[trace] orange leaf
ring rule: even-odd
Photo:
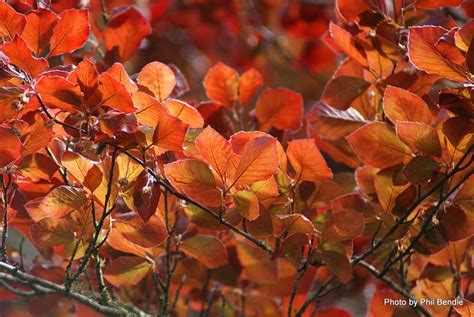
[[[34,123],[28,129],[28,134],[24,140],[23,143],[24,148],[23,155],[31,154],[43,149],[53,138],[54,134],[51,130],[46,127],[46,123],[39,114],[36,114]]]
[[[460,29],[455,32],[454,37],[455,45],[461,50],[465,52],[467,52],[471,44],[472,40],[474,36],[474,20],[470,20],[470,21],[463,25]]]
[[[181,152],[187,129],[188,126],[180,120],[173,116],[163,113],[159,117],[158,123],[156,125],[153,136],[153,144],[164,150],[169,150]]]
[[[357,236],[361,234],[364,228],[364,218],[361,213],[347,210],[343,210],[332,214],[327,220],[322,231],[322,235],[321,237],[322,243],[331,243],[344,241],[351,240]]]
[[[135,285],[143,279],[148,273],[153,265],[146,260],[138,257],[128,256],[122,256],[115,259],[109,264],[105,268],[104,273],[104,277],[109,283],[118,288],[125,286]]]
[[[205,77],[203,84],[209,99],[216,103],[224,106],[231,109],[233,103],[238,99],[238,92],[239,76],[236,70],[220,62],[210,68]]]
[[[62,77],[56,76],[52,76],[48,77],[42,77],[36,84],[35,88],[37,93],[41,95],[43,101],[47,107],[56,108],[67,111],[74,112],[78,109],[81,104],[82,96],[79,86],[74,84]]]
[[[224,180],[226,175],[228,165],[230,162],[232,155],[232,149],[229,141],[224,138],[216,131],[209,125],[207,128],[203,130],[195,140],[195,144],[205,162],[209,164],[220,177]]]
[[[130,95],[126,89],[124,85],[115,79],[109,74],[105,72],[99,76],[99,85],[95,93],[95,98],[99,99],[99,104],[105,105],[113,109],[123,112],[127,113],[131,113],[136,110],[133,104],[132,99]]]
[[[12,162],[16,160],[21,156],[23,149],[22,143],[18,137],[13,133],[11,129],[3,127],[0,127],[0,168],[3,168]]]
[[[465,299],[463,299],[463,305],[461,306],[453,306],[456,311],[462,316],[469,317],[473,317],[474,315],[474,303],[471,302]]]
[[[438,41],[448,31],[442,27],[432,26],[423,26],[421,27],[409,27],[409,42],[408,46],[410,59],[413,64],[420,69],[425,71],[430,74],[439,75],[451,80],[463,82],[467,80],[465,75],[461,70],[454,66],[451,62],[444,59],[434,46]]]
[[[143,171],[136,179],[133,185],[133,195],[132,193],[133,201],[132,210],[136,211],[139,215],[145,224],[153,215],[154,215],[158,206],[159,200],[161,195],[161,191],[159,185],[155,183],[152,177],[147,171]]]
[[[58,16],[52,11],[47,9],[39,8],[38,10],[29,12],[26,16],[26,23],[21,36],[24,40],[28,46],[33,52],[37,56],[39,56],[46,51],[49,47],[49,39],[58,20]]]
[[[217,238],[213,236],[205,235],[196,235],[183,241],[179,249],[187,255],[194,258],[203,263],[206,267],[210,269],[214,269],[225,265],[228,261],[227,255],[227,251],[223,243]]]
[[[232,186],[235,185],[244,185],[267,179],[274,175],[277,171],[278,167],[278,157],[275,139],[270,137],[258,137],[248,142],[245,147],[236,169]]]
[[[20,36],[15,36],[14,40],[2,46],[4,54],[9,58],[9,62],[15,65],[33,77],[48,69],[49,64],[47,60],[43,58],[36,58],[32,56],[32,52],[27,46],[24,40]]]
[[[353,42],[353,37],[350,33],[339,26],[331,22],[329,26],[329,31],[334,41],[341,50],[349,57],[353,59],[363,66],[368,66],[367,59],[363,52],[357,48]]]
[[[312,222],[306,217],[300,214],[291,214],[287,215],[277,215],[276,219],[272,220],[277,224],[277,229],[275,233],[281,235],[283,232],[288,233],[316,233],[317,231],[314,226]]]
[[[413,148],[423,152],[428,153],[435,156],[441,156],[441,147],[438,135],[435,129],[431,126],[427,124],[415,122],[396,122],[396,131],[401,140]]]
[[[278,88],[272,89],[268,88],[261,94],[257,101],[255,111],[255,115],[260,124],[260,130],[266,130],[272,127],[282,130],[288,129],[293,130],[297,129],[301,126],[303,113],[303,100],[300,94],[285,88]]]
[[[470,210],[465,211],[457,206],[449,206],[439,217],[439,221],[441,226],[446,234],[446,238],[450,241],[456,241],[468,238],[474,236],[474,211]]]
[[[103,37],[107,54],[109,59],[117,59],[123,63],[133,56],[135,52],[139,47],[142,40],[146,37],[151,34],[151,28],[148,22],[138,9],[133,6],[129,6],[128,8],[111,16],[104,30]]]
[[[186,124],[191,128],[202,128],[204,124],[204,120],[201,115],[197,110],[197,109],[186,103],[180,100],[174,99],[168,99],[163,102],[169,113],[179,119]]]
[[[365,91],[371,84],[360,78],[348,76],[338,76],[338,77],[331,79],[326,85],[321,98],[321,101],[331,106],[340,110],[345,110],[349,108],[354,100],[358,97],[365,92]]]
[[[331,170],[326,163],[315,143],[313,139],[306,139],[304,140],[296,140],[288,143],[287,156],[297,175],[297,181],[322,181],[331,179],[333,175]]]
[[[176,84],[176,79],[174,74],[172,70],[165,64],[158,62],[151,62],[143,67],[138,76],[137,81],[139,85],[143,87],[149,92],[156,98],[161,101],[165,99],[170,95],[174,88]]]
[[[407,160],[410,156],[410,150],[389,127],[386,123],[375,122],[366,125],[360,128],[348,136],[346,138],[360,159],[369,164],[375,167],[384,168],[399,164]]]
[[[71,186],[67,186],[63,185],[55,188],[50,191],[43,199],[40,206],[46,213],[48,215],[54,218],[61,218],[67,215],[76,210],[81,209],[84,205],[87,199],[85,193],[77,188]]]
[[[155,127],[158,122],[159,122],[160,118],[163,113],[168,113],[167,108],[159,101],[153,97],[146,93],[139,91],[132,93],[133,104],[138,107],[135,114],[139,122],[144,125],[151,127]]]
[[[94,96],[95,93],[99,85],[98,78],[98,74],[97,70],[95,66],[92,62],[87,59],[85,59],[79,63],[72,73],[68,76],[68,80],[76,84],[78,84],[84,96],[85,103],[93,105],[100,102],[100,100],[94,100],[99,98],[101,96]],[[88,99],[94,97],[92,101]]]
[[[127,213],[114,220],[113,225],[113,229],[117,230],[128,240],[145,248],[150,248],[159,245],[167,236],[166,228],[162,220],[157,215],[152,215],[146,223],[143,223],[142,219],[135,213]]]
[[[254,97],[256,93],[263,83],[263,78],[259,72],[253,68],[251,68],[242,74],[239,80],[239,84],[238,89],[240,102],[242,106],[248,106]]]
[[[6,38],[13,39],[14,36],[22,31],[25,25],[25,19],[24,15],[17,12],[7,3],[2,1],[0,4],[0,38]]]
[[[42,248],[48,248],[56,245],[60,245],[65,244],[74,240],[74,232],[71,221],[67,219],[57,219],[50,217],[42,219],[31,226],[30,227],[30,232],[32,240],[36,245]]]
[[[166,176],[173,186],[191,197],[202,203],[213,207],[221,205],[221,193],[216,186],[214,176],[206,164],[201,161],[188,159],[189,160],[181,160],[166,164],[164,169]]]
[[[70,9],[62,12],[57,23],[54,27],[52,35],[50,39],[50,51],[49,56],[54,56],[72,52],[73,51],[82,47],[86,42],[89,36],[90,29],[88,9]]]
[[[129,93],[133,93],[137,91],[138,89],[137,85],[132,81],[125,69],[122,63],[114,63],[106,72],[109,74],[116,80],[124,85],[126,89]]]
[[[238,210],[242,217],[246,218],[248,220],[252,221],[258,218],[260,214],[259,209],[259,202],[257,196],[253,192],[246,190],[242,190],[234,193],[233,197]]]
[[[397,121],[419,122],[429,124],[431,123],[433,116],[427,105],[421,97],[406,90],[392,86],[388,86],[385,91],[383,102],[384,111],[388,118],[394,123]]]

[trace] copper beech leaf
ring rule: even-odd
[[[302,140],[296,140],[288,143],[287,154],[288,158],[296,173],[296,179],[299,181],[322,181],[331,179],[333,175],[331,170],[327,165],[324,159],[316,145],[313,139],[306,139]]]
[[[322,258],[325,263],[328,267],[331,272],[338,277],[341,282],[345,283],[351,280],[353,275],[352,274],[352,268],[346,256],[336,251],[324,250],[322,253]]]
[[[258,71],[252,68],[242,74],[239,80],[239,97],[241,105],[245,107],[251,102],[258,90],[263,84],[263,77]]]
[[[239,98],[238,94],[239,76],[236,70],[220,62],[210,68],[205,77],[203,84],[209,99],[216,103],[231,109],[233,103]]]
[[[288,234],[297,233],[316,233],[317,231],[312,222],[308,218],[303,215],[299,214],[290,214],[288,215],[278,215],[274,221],[276,225],[276,230],[275,234],[281,235],[283,233],[290,233]]]
[[[116,110],[127,113],[131,113],[136,110],[133,104],[132,99],[130,95],[127,91],[124,85],[115,79],[108,73],[104,72],[99,76],[98,81],[99,84],[97,90],[94,91],[95,98],[98,100],[97,104],[90,106],[104,105]]]
[[[23,139],[23,149],[24,147],[23,155],[32,154],[44,148],[54,137],[54,133],[46,126],[47,124],[38,113],[35,117],[35,121],[32,125],[28,127],[28,132],[27,136]]]
[[[139,47],[143,39],[151,34],[151,28],[149,23],[136,7],[130,5],[129,7],[112,15],[109,20],[103,32],[103,37],[107,54],[106,58],[110,60],[116,60],[124,62],[131,58]]]
[[[338,77],[331,79],[326,85],[321,98],[321,101],[337,109],[341,110],[345,110],[349,108],[354,100],[365,92],[365,91],[371,84],[360,78],[349,76],[338,76]]]
[[[380,168],[384,168],[399,164],[406,161],[410,156],[410,150],[391,129],[386,123],[375,122],[366,125],[360,128],[346,137],[346,138],[360,159],[372,166]]]
[[[90,29],[88,9],[70,9],[65,11],[60,14],[59,19],[53,29],[52,35],[50,39],[50,49],[49,56],[55,56],[71,52],[82,47],[86,42],[89,36]]]
[[[173,72],[167,65],[159,62],[151,62],[143,67],[138,76],[138,85],[143,87],[149,92],[156,98],[161,101],[165,99],[170,95],[174,88],[176,84],[175,74]]]
[[[461,188],[457,193],[455,197],[455,203],[465,211],[474,210],[474,175],[471,175],[465,182]]]
[[[231,187],[234,185],[244,185],[249,184],[269,178],[277,172],[278,164],[278,157],[276,144],[276,140],[271,137],[257,137],[248,142],[245,146],[243,152],[236,169],[233,182]]]
[[[26,21],[24,15],[17,12],[6,2],[0,2],[0,38],[12,39],[16,34],[21,33],[25,25]]]
[[[75,187],[63,185],[53,188],[43,199],[40,206],[47,214],[54,218],[60,218],[64,217],[68,215],[74,211],[83,208],[87,200],[85,193],[81,190]]]
[[[388,86],[385,91],[383,102],[384,111],[387,117],[394,123],[398,121],[418,122],[430,124],[433,118],[433,116],[428,107],[421,97],[413,93],[403,89],[391,86]]]
[[[240,215],[248,220],[252,221],[258,218],[260,214],[259,203],[257,196],[252,191],[244,190],[240,190],[233,194],[234,201]]]
[[[439,139],[438,134],[434,128],[428,124],[415,122],[396,122],[396,131],[401,140],[413,148],[419,151],[436,156],[440,156],[442,151],[441,146]]]
[[[46,77],[43,77],[36,83],[35,88],[40,95],[44,103],[47,107],[60,109],[71,112],[76,112],[79,108],[81,104],[81,100],[83,95],[78,85],[76,85],[62,77],[56,76],[50,76]]]
[[[462,82],[467,81],[466,77],[462,71],[451,62],[447,60],[436,50],[435,45],[442,36],[447,33],[447,30],[441,27],[435,26],[409,27],[409,37],[408,50],[410,61],[418,68],[425,71],[430,74],[439,75],[448,79]]]
[[[221,178],[221,179],[225,179],[227,168],[230,162],[232,155],[232,148],[230,142],[223,137],[216,131],[210,126],[209,126],[203,130],[195,140],[195,145],[198,150],[204,161],[210,165],[213,169]]]
[[[350,240],[361,234],[364,228],[364,219],[361,213],[348,210],[343,210],[332,214],[327,220],[322,231],[321,239],[323,243],[331,243],[345,241]]]
[[[37,222],[30,226],[30,232],[33,242],[38,246],[44,248],[65,244],[74,240],[74,236],[73,223],[68,219],[56,219],[51,217],[47,217]]]
[[[155,127],[158,122],[162,113],[168,114],[167,108],[159,101],[155,98],[146,93],[141,91],[136,91],[132,95],[133,104],[138,108],[135,113],[138,120],[141,124],[151,127]]]
[[[121,63],[114,63],[106,72],[113,78],[122,84],[126,89],[129,93],[133,93],[139,90],[136,84],[130,77]]]
[[[210,269],[214,269],[220,267],[228,263],[228,256],[227,251],[223,243],[217,238],[213,236],[205,235],[198,234],[183,241],[179,249],[187,255],[196,259]]]
[[[161,194],[161,190],[158,184],[154,182],[154,180],[150,174],[146,171],[143,171],[136,179],[133,185],[133,204],[132,209],[138,213],[144,223],[147,223],[150,218],[156,211]]]
[[[36,56],[40,56],[42,53],[46,52],[49,47],[49,39],[58,20],[58,16],[52,11],[44,8],[40,8],[37,10],[31,11],[26,14],[26,23],[21,35],[24,40],[28,46],[33,52]]]
[[[24,71],[28,74],[33,77],[48,69],[48,61],[43,58],[36,58],[32,56],[32,52],[27,46],[24,40],[20,36],[16,36],[13,40],[2,47],[4,54],[9,58],[9,62],[15,65]]]
[[[301,126],[303,114],[303,100],[300,94],[286,88],[266,88],[259,97],[256,104],[255,115],[260,125],[259,129],[263,131],[273,127],[282,130],[296,130]]]
[[[11,129],[4,127],[0,127],[0,168],[4,167],[16,160],[20,157],[23,151],[23,146],[19,138],[15,135]]]
[[[363,51],[356,46],[353,40],[353,36],[349,32],[345,30],[341,27],[331,22],[329,26],[329,31],[334,41],[339,48],[349,57],[353,59],[363,66],[368,66],[367,59]]]
[[[188,126],[179,119],[173,116],[169,115],[165,113],[161,113],[156,124],[155,129],[153,135],[153,144],[162,149],[163,150],[182,151],[182,147],[185,137]]]
[[[135,213],[127,213],[114,220],[113,225],[114,230],[118,230],[126,239],[145,248],[150,248],[159,245],[167,236],[166,228],[161,218],[155,215],[152,215],[145,224],[140,216]]]
[[[179,119],[186,124],[191,128],[202,128],[204,124],[204,120],[198,110],[185,102],[175,99],[170,98],[164,101],[163,103],[167,109],[169,113]]]
[[[135,285],[143,279],[148,273],[152,269],[152,264],[146,260],[138,257],[128,256],[122,256],[115,259],[109,264],[105,267],[104,274],[104,278],[111,284],[116,287],[121,287],[126,286]]]
[[[214,176],[208,166],[203,161],[188,159],[186,160],[180,160],[165,165],[164,169],[166,176],[173,186],[189,196],[190,197],[202,203],[213,207],[221,205],[221,193],[217,187],[215,181]]]

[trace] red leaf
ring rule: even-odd
[[[37,56],[39,56],[46,51],[49,47],[49,40],[52,34],[54,26],[55,26],[58,20],[58,16],[52,11],[45,9],[41,8],[37,10],[29,12],[26,16],[26,22],[25,26],[21,35],[24,40],[28,46],[33,52]]]
[[[467,80],[465,74],[453,64],[443,58],[434,46],[438,41],[447,31],[447,30],[441,27],[431,26],[425,26],[421,27],[409,27],[409,42],[408,46],[410,59],[413,64],[420,69],[425,71],[430,74],[439,75],[451,80],[463,82]]]
[[[161,194],[160,186],[154,182],[154,181],[147,171],[143,171],[137,178],[134,183],[133,188],[133,209],[138,213],[145,224],[156,211]]]
[[[266,89],[260,96],[257,102],[255,110],[255,114],[260,124],[260,130],[266,130],[272,127],[282,130],[296,130],[301,126],[303,113],[303,100],[300,94],[285,88],[276,88],[274,89]]]
[[[122,63],[114,63],[107,71],[108,75],[109,74],[116,80],[124,85],[126,89],[129,93],[133,93],[137,91],[138,89],[137,85],[131,79],[125,69]]]
[[[70,9],[61,13],[58,21],[53,30],[53,33],[50,39],[50,51],[49,56],[54,56],[72,52],[73,51],[82,47],[86,42],[89,36],[90,29],[88,9]]]
[[[33,242],[40,247],[45,248],[51,247],[57,245],[61,245],[70,242],[74,240],[74,233],[73,229],[72,224],[69,220],[63,219],[56,219],[48,217],[37,222],[30,227],[30,231],[31,237]]]
[[[6,44],[2,47],[4,54],[8,57],[10,62],[27,73],[33,77],[48,69],[48,61],[43,58],[36,58],[32,56],[32,52],[27,46],[24,40],[20,37],[16,36],[12,41]]]
[[[0,127],[0,168],[2,168],[16,160],[21,156],[23,149],[22,143],[21,143],[19,138],[13,133],[11,129],[3,127]]]
[[[443,7],[449,6],[456,7],[460,5],[462,1],[460,0],[418,0],[416,3],[416,7],[422,9],[437,9]]]
[[[415,122],[396,122],[396,131],[401,140],[412,147],[420,151],[436,156],[441,156],[441,146],[437,132],[434,128],[427,124]]]
[[[7,3],[2,1],[0,4],[0,38],[7,38],[12,39],[14,36],[22,31],[26,22],[24,15],[17,12]]]
[[[346,210],[343,210],[332,214],[327,220],[324,226],[321,239],[323,243],[331,243],[344,241],[351,240],[357,236],[361,234],[364,228],[364,219],[363,214],[358,212]]]
[[[40,94],[43,101],[47,107],[56,108],[67,111],[74,112],[78,109],[82,102],[82,98],[83,94],[80,90],[79,86],[74,84],[62,77],[57,76],[43,77],[35,84],[36,92]]]
[[[141,246],[145,248],[150,248],[159,245],[167,236],[167,232],[164,224],[160,217],[153,215],[150,217],[146,223],[135,213],[127,213],[114,220],[113,225],[113,230],[118,230],[125,238],[133,243]]]
[[[123,84],[113,78],[110,74],[106,73],[102,73],[99,77],[99,85],[95,93],[95,97],[100,100],[99,104],[105,105],[113,109],[123,112],[127,113],[131,113],[136,110],[133,104],[132,99],[130,95]]]
[[[42,118],[40,114],[36,114],[34,124],[28,128],[28,133],[27,137],[23,141],[24,150],[23,155],[31,154],[41,150],[54,138],[54,134],[51,130],[46,127],[46,123]]]
[[[151,33],[151,28],[148,22],[138,9],[131,5],[129,8],[112,16],[108,22],[103,34],[104,41],[108,56],[113,59],[117,59],[122,62],[126,61],[134,55],[135,51],[139,48],[141,41]]]

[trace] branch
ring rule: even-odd
[[[41,295],[45,294],[54,293],[61,294],[77,301],[93,309],[98,312],[108,316],[130,316],[130,314],[134,316],[151,316],[136,308],[132,311],[128,311],[124,308],[120,307],[120,303],[115,302],[117,307],[109,307],[101,304],[85,295],[66,289],[66,287],[38,277],[19,271],[16,267],[4,262],[0,262],[0,269],[1,269],[9,273],[0,272],[0,280],[13,283],[19,283],[29,287],[36,293]],[[23,295],[30,295],[30,292],[27,292]],[[16,294],[20,295],[22,294],[16,293]]]

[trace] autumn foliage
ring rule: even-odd
[[[474,316],[474,243],[474,19],[474,4],[458,0],[370,1],[192,1],[67,0],[49,1],[14,0],[0,3],[0,152],[1,190],[0,315],[5,316],[317,316]],[[403,300],[437,299],[452,300],[452,304],[386,305],[384,299]]]

